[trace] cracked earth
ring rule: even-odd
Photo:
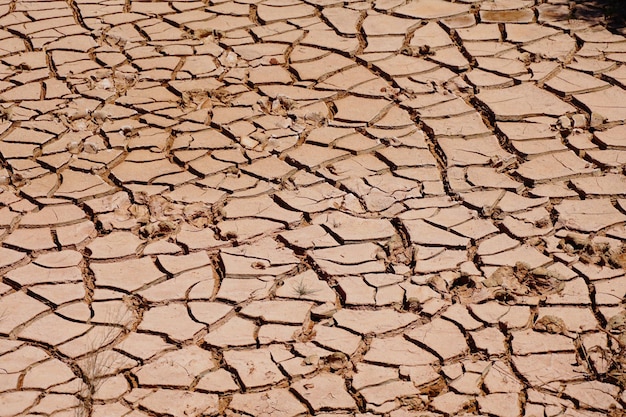
[[[42,1],[0,0],[0,416],[116,417],[165,416],[417,416],[578,417],[623,416],[626,405],[626,176],[626,39],[587,6],[563,0],[367,0],[102,1],[94,0]]]

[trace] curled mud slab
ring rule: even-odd
[[[626,179],[626,38],[588,2],[515,0],[221,1],[6,1],[0,4],[0,416],[110,417],[123,416],[452,416],[624,416],[626,378]]]

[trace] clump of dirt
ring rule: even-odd
[[[176,232],[178,227],[176,223],[171,221],[156,221],[158,222],[149,223],[139,229],[139,234],[144,238],[149,240],[158,239],[172,234]]]
[[[96,218],[98,228],[103,231],[110,232],[116,229],[125,229],[135,231],[144,239],[149,241],[164,238],[176,234],[185,223],[199,229],[206,229],[213,224],[215,216],[212,205],[204,203],[181,204],[175,201],[171,201],[161,196],[149,196],[144,193],[135,193],[133,202],[129,199],[121,199],[115,211],[98,214]]]
[[[506,266],[499,267],[490,277],[483,281],[484,286],[490,288],[495,288],[496,294],[504,297],[513,296],[541,296],[560,292],[564,287],[564,282],[559,279],[559,276],[543,267],[531,269],[526,263],[521,262],[517,262],[514,267]]]
[[[385,252],[387,253],[389,262],[399,264],[409,265],[413,262],[414,258],[414,247],[409,245],[406,247],[400,236],[396,234],[387,241],[384,246]]]
[[[492,291],[483,284],[478,282],[470,276],[466,275],[462,275],[451,283],[449,290],[455,300],[463,304],[476,303],[480,303],[493,297]]]
[[[621,268],[626,269],[626,244],[622,244],[619,248],[609,251],[609,259],[610,263],[617,267]]]
[[[324,365],[328,367],[331,372],[337,372],[342,373],[339,371],[348,372],[353,371],[353,367],[347,355],[341,352],[335,352],[330,355],[326,356],[323,360]]]
[[[608,417],[626,417],[626,411],[622,409],[619,409],[614,407],[609,410]]]
[[[563,320],[559,317],[554,316],[550,315],[545,315],[538,319],[534,324],[533,329],[540,332],[545,332],[555,334],[567,334],[567,328]]]
[[[608,377],[623,388],[626,388],[626,310],[612,317],[607,321],[606,332],[610,336],[612,343],[611,349],[607,352],[607,358],[610,363],[610,369],[608,373]]]
[[[621,348],[626,348],[626,311],[625,311],[610,318],[607,323],[607,331],[612,335]]]
[[[585,263],[618,268],[626,268],[626,244],[622,244],[618,246],[612,245],[608,242],[591,238],[587,235],[576,233],[568,233],[560,243],[560,247],[570,254],[579,256],[580,260]]]

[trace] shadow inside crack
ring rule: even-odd
[[[626,8],[623,0],[576,0],[571,12],[571,18],[579,19],[588,21],[589,20],[604,24],[612,31],[622,34],[626,34]]]

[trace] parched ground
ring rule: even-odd
[[[623,416],[626,405],[626,227],[626,38],[606,28],[599,8],[587,2],[516,0],[320,0],[150,1],[122,0],[14,1],[0,2],[0,416],[110,417],[175,416],[413,416],[578,417]]]

